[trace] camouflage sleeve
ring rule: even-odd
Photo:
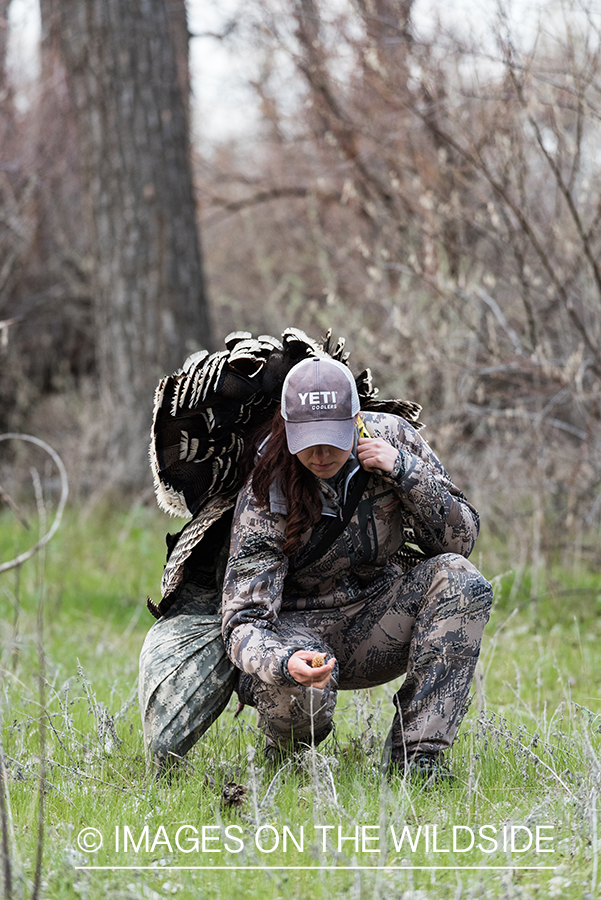
[[[281,606],[283,583],[288,570],[288,559],[283,552],[285,537],[285,516],[258,506],[248,483],[240,493],[234,515],[230,553],[223,584],[223,614],[222,629],[227,655],[237,667],[267,683],[280,685],[295,682],[288,672],[287,663],[293,652],[303,648],[301,644],[288,645],[281,641],[277,633],[278,616]]]
[[[402,418],[382,413],[371,413],[367,424],[368,430],[373,437],[382,437],[398,449],[398,453],[393,470],[386,478],[394,483],[397,487],[413,529],[417,543],[429,556],[447,552],[452,552],[468,557],[472,550],[479,532],[479,517],[477,512],[451,480],[443,465],[427,443],[415,429]]]

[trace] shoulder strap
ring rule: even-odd
[[[335,517],[331,523],[317,540],[308,556],[302,560],[300,568],[304,568],[321,557],[345,529],[356,509],[369,480],[370,474],[366,469],[360,469],[353,487],[346,500],[341,512],[341,517]],[[289,569],[289,574],[295,572],[297,567],[291,562]]]

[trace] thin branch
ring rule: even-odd
[[[3,350],[8,346],[9,332],[10,327],[11,327],[23,320],[23,316],[19,316],[8,319],[0,321],[0,346]]]
[[[96,776],[88,774],[80,768],[66,766],[53,759],[49,760],[45,760],[53,767],[57,767],[63,769],[67,772],[125,793],[129,793],[133,796],[139,799],[143,799],[143,795],[132,791],[131,786],[126,788],[104,780]],[[73,802],[54,785],[48,782],[53,788],[59,791],[72,806],[80,812]],[[6,759],[20,766],[24,765],[18,760],[6,755]],[[36,772],[31,772],[36,777],[42,777]]]
[[[229,201],[224,198],[213,196],[210,198],[212,203],[221,207],[219,213],[234,213],[246,208],[270,201],[287,197],[307,197],[311,192],[309,188],[302,186],[294,186],[290,187],[278,187],[260,191],[253,195],[236,201]],[[333,195],[331,199],[337,199]],[[210,216],[212,220],[216,216]]]
[[[526,411],[513,408],[503,409],[493,409],[466,403],[464,407],[466,411],[479,417],[490,417],[508,419],[512,419],[519,418],[529,420],[538,425],[543,421],[559,430],[563,431],[576,437],[583,441],[587,440],[589,436],[587,432],[561,420],[554,418],[546,418],[542,421],[540,414],[530,413]]]
[[[0,434],[0,441],[11,439],[23,440],[34,444],[40,447],[48,453],[56,464],[59,471],[61,483],[61,492],[54,520],[50,529],[35,545],[12,560],[0,564],[0,573],[7,571],[20,565],[30,558],[51,540],[61,524],[63,512],[68,495],[68,479],[66,470],[61,458],[52,447],[42,440],[33,436],[19,433]]]
[[[1,840],[2,865],[3,875],[4,895],[7,900],[11,900],[12,894],[12,871],[8,833],[8,814],[6,798],[7,784],[7,777],[2,739],[0,732],[0,806]]]
[[[219,32],[213,32],[209,31],[203,32],[192,32],[188,31],[188,35],[189,39],[210,38],[221,41],[225,40],[226,38],[236,30],[239,21],[235,18],[231,18],[225,25],[223,31]]]
[[[476,286],[475,291],[482,301],[485,302],[494,314],[500,324],[506,332],[510,339],[518,356],[524,355],[524,351],[517,333],[511,328],[497,302],[480,286]]]
[[[20,523],[28,530],[30,530],[30,526],[27,520],[12,497],[5,491],[0,483],[0,500],[4,501],[10,508]]]
[[[85,818],[83,811],[72,801],[68,795],[55,784],[47,779],[46,773],[43,775],[36,771],[29,769],[28,765],[23,763],[12,757],[6,755],[5,759],[25,770],[29,776],[30,774],[47,785],[63,797],[67,803],[71,805],[81,817],[83,821]],[[55,767],[66,769],[71,773],[71,770],[53,760],[46,759],[45,763]],[[75,770],[79,775],[84,774]]]

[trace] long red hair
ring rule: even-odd
[[[322,501],[315,476],[288,450],[284,420],[278,407],[270,425],[264,427],[256,436],[251,450],[253,456],[262,439],[269,435],[269,439],[263,449],[252,471],[252,489],[259,503],[264,506],[269,506],[269,492],[272,483],[278,478],[287,506],[286,539],[283,550],[286,556],[291,557],[300,546],[302,534],[318,523],[322,513]]]

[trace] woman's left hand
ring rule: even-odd
[[[391,473],[395,464],[398,453],[397,449],[386,441],[380,438],[360,438],[358,442],[357,451],[358,460],[361,466],[368,471],[378,471],[384,473]]]

